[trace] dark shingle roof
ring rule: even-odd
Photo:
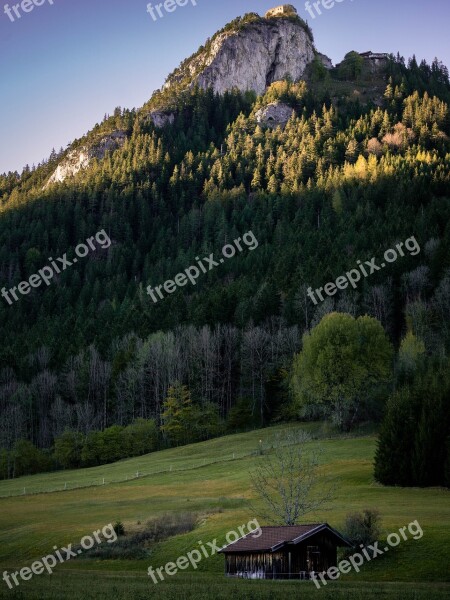
[[[261,527],[262,534],[258,537],[254,537],[255,533],[250,533],[224,548],[221,552],[234,552],[257,551],[270,550],[278,545],[290,542],[300,537],[310,533],[325,524],[317,524],[286,526],[273,526]]]
[[[287,544],[296,544],[323,530],[327,530],[334,539],[337,546],[351,546],[350,542],[344,538],[341,534],[326,523],[314,523],[309,525],[291,525],[267,527],[261,527],[261,535],[254,537],[258,531],[248,534],[223,548],[219,552],[252,552],[275,551]]]

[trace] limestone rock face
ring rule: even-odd
[[[318,52],[318,57],[320,61],[321,61],[325,68],[329,70],[333,68],[332,60],[327,56],[325,54],[319,53]]]
[[[313,41],[301,22],[286,18],[276,18],[274,19],[263,19],[248,23],[242,30],[221,32],[213,41],[209,49],[186,61],[183,67],[183,72],[193,78],[192,86],[197,84],[204,89],[211,88],[217,93],[222,94],[226,91],[236,88],[243,92],[251,89],[261,95],[271,83],[281,80],[287,75],[295,81],[303,76],[307,65],[314,59],[314,48]],[[183,77],[179,75],[167,80],[165,87],[169,87]]]
[[[173,113],[166,113],[162,111],[152,111],[148,116],[149,120],[152,121],[155,126],[156,127],[160,128],[164,127],[169,124],[173,124],[175,117]]]
[[[256,119],[259,124],[274,128],[280,125],[284,127],[292,115],[294,111],[289,105],[277,102],[273,102],[258,110],[255,114]]]
[[[96,144],[90,147],[86,146],[72,150],[62,162],[58,166],[44,187],[44,190],[53,183],[65,181],[67,178],[72,177],[82,170],[87,168],[94,157],[100,160],[105,156],[106,152],[115,150],[123,145],[127,137],[125,131],[116,131],[104,137]]]
[[[372,74],[374,74],[385,69],[388,63],[388,59],[383,57],[379,57],[381,58],[375,58],[365,59],[364,62],[365,65]]]

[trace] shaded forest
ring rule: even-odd
[[[332,311],[377,318],[397,352],[407,335],[414,335],[425,361],[446,361],[449,349],[450,267],[450,113],[450,88],[447,69],[436,60],[431,66],[399,58],[389,61],[382,107],[350,98],[332,99],[328,89],[319,94],[312,83],[283,81],[272,85],[263,98],[231,91],[222,97],[194,88],[175,97],[175,124],[157,130],[142,111],[117,110],[71,148],[118,129],[128,132],[126,144],[71,180],[43,189],[44,184],[67,151],[54,152],[45,164],[0,176],[0,279],[8,289],[38,271],[50,256],[60,256],[102,228],[112,240],[111,248],[96,253],[60,275],[50,288],[36,290],[12,306],[0,303],[0,324],[3,342],[0,352],[0,446],[11,452],[22,439],[45,451],[67,430],[86,435],[116,425],[128,427],[138,419],[153,420],[159,428],[169,388],[178,382],[188,388],[195,406],[214,407],[224,427],[239,429],[269,423],[276,419],[299,418],[290,383],[293,358],[302,348],[302,337]],[[195,288],[181,290],[156,305],[147,296],[145,288],[167,279],[251,229],[260,243],[256,252],[244,253],[204,276]],[[309,286],[318,287],[352,268],[357,259],[368,260],[414,234],[422,249],[419,257],[408,256],[361,283],[355,291],[344,291],[315,307],[305,293]],[[256,124],[254,113],[260,106],[277,100],[289,103],[296,111],[284,129],[267,129]]]

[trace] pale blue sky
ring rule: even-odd
[[[82,135],[118,105],[129,108],[141,106],[164,81],[166,75],[218,29],[237,16],[253,11],[261,14],[278,3],[264,0],[224,0],[189,0],[185,7],[180,7],[155,22],[146,11],[147,0],[52,0],[40,0],[44,3],[12,22],[4,12],[4,0],[0,0],[0,171],[19,170],[27,163],[36,163],[48,156],[52,148],[66,147],[68,142]],[[426,58],[430,63],[436,55],[450,67],[450,0],[436,0],[430,3],[423,0],[344,0],[314,19],[309,16],[302,0],[293,2],[302,17],[308,20],[314,32],[317,48],[337,62],[350,50],[399,52],[407,58],[415,52],[418,59]]]

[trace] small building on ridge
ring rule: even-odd
[[[265,18],[270,18],[276,16],[289,16],[298,15],[296,8],[292,5],[286,4],[271,9],[266,12]]]

